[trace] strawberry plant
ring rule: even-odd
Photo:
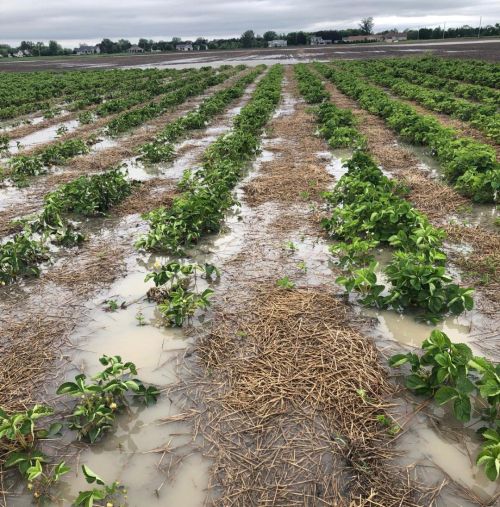
[[[36,405],[26,411],[8,414],[0,408],[0,449],[5,456],[5,469],[16,468],[27,482],[27,486],[37,503],[42,503],[53,500],[51,489],[55,483],[59,481],[60,477],[68,472],[69,468],[65,465],[64,461],[56,464],[51,464],[48,457],[38,449],[39,441],[43,439],[51,439],[59,435],[62,427],[61,423],[55,421],[46,428],[40,425],[40,420],[52,416],[54,411],[50,408],[42,405]]]
[[[38,276],[40,272],[39,263],[47,259],[47,251],[42,241],[33,239],[30,231],[27,229],[20,233],[15,235],[12,239],[0,244],[0,285],[4,285],[14,282],[18,277],[27,276]]]
[[[107,484],[86,465],[82,465],[82,470],[87,483],[94,484],[101,487],[96,487],[91,490],[80,491],[73,503],[73,507],[119,507],[125,505],[126,491],[125,487],[117,482],[111,484]]]
[[[492,481],[496,481],[500,475],[500,428],[495,429],[488,429],[483,432],[482,435],[485,440],[482,446],[481,450],[476,460],[476,464],[479,466],[483,466],[486,476]]]
[[[165,265],[161,265],[156,271],[148,274],[145,281],[153,280],[156,287],[148,292],[148,297],[156,301],[160,312],[170,325],[180,327],[195,314],[197,309],[207,309],[210,305],[209,299],[214,291],[208,287],[201,292],[197,292],[197,273],[209,280],[214,276],[220,277],[219,271],[215,266],[208,264],[201,266],[197,264],[182,264],[174,261]]]
[[[123,362],[120,356],[108,356],[104,355],[98,360],[106,368],[91,378],[89,383],[85,374],[76,375],[74,381],[62,383],[57,390],[57,394],[68,394],[80,399],[69,418],[70,423],[69,428],[78,432],[78,438],[93,443],[100,439],[109,429],[113,427],[116,415],[129,406],[129,397],[130,393],[137,399],[142,401],[147,405],[155,403],[160,392],[153,386],[146,386],[132,375],[137,375],[136,366],[130,362]]]
[[[499,477],[499,456],[500,442],[498,430],[500,399],[500,364],[495,365],[483,357],[475,356],[466,344],[453,343],[444,332],[435,329],[422,345],[423,354],[419,355],[412,352],[405,354],[397,354],[388,359],[391,367],[400,367],[406,364],[410,366],[411,372],[405,379],[406,386],[416,394],[432,396],[438,405],[451,404],[453,414],[461,422],[468,423],[473,416],[474,406],[473,401],[477,400],[479,407],[477,411],[480,418],[490,424],[490,427],[483,427],[478,430],[484,442],[476,461],[478,465],[483,465],[488,478],[493,481]]]

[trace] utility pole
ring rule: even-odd
[[[446,21],[444,24],[443,34],[442,39],[446,38],[445,37],[446,25]]]
[[[482,26],[482,15],[480,18],[480,21],[478,33],[478,39],[480,38],[480,34]]]

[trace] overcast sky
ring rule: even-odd
[[[358,0],[199,0],[192,1],[184,0],[0,0],[0,42],[17,43],[22,40],[43,41],[55,39],[70,46],[82,42],[95,43],[106,37],[114,39],[127,38],[134,42],[140,37],[170,40],[174,35],[189,40],[201,36],[211,38],[218,37],[239,36],[245,29],[253,29],[258,35],[267,30],[286,32],[298,30],[312,31],[322,29],[356,27],[360,17],[374,16],[376,31],[397,27],[401,30],[419,26],[437,26],[446,23],[447,27],[468,24],[478,27],[480,15],[483,19],[483,25],[500,22],[500,0],[386,0],[382,1]]]

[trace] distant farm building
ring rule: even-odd
[[[368,34],[366,35],[362,35],[343,37],[342,41],[347,43],[366,42],[377,42],[385,40],[383,35],[378,35]]]
[[[392,42],[405,41],[407,40],[407,33],[402,33],[392,32],[384,35],[384,40],[388,42]]]
[[[137,45],[133,45],[128,49],[128,53],[133,54],[137,54],[144,53],[144,49]]]
[[[75,48],[74,51],[77,55],[100,54],[100,46],[98,45],[92,46],[88,45],[80,44],[79,48]]]
[[[177,51],[193,51],[194,49],[193,44],[191,43],[181,43],[183,44],[178,44],[175,46]]]
[[[332,40],[327,39],[323,39],[323,37],[319,36],[320,37],[314,36],[312,36],[310,40],[310,44],[313,45],[327,45],[332,44]]]
[[[270,40],[272,41],[268,41],[268,47],[286,47],[287,45],[287,41],[285,40]]]

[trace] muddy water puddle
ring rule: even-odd
[[[128,503],[130,507],[183,505],[201,507],[205,498],[210,463],[191,444],[191,428],[179,422],[165,424],[162,419],[181,413],[184,408],[176,404],[164,393],[155,406],[145,408],[132,404],[130,412],[118,416],[114,429],[100,442],[92,446],[76,445],[68,454],[78,454],[78,460],[71,460],[73,471],[65,477],[64,487],[59,493],[64,499],[61,505],[68,505],[81,489],[89,489],[80,470],[79,464],[85,464],[109,482],[118,480],[128,488]],[[160,390],[176,382],[177,363],[191,342],[180,329],[161,327],[155,304],[146,300],[146,291],[154,284],[143,280],[156,261],[166,262],[164,258],[133,253],[126,258],[127,274],[84,305],[85,321],[71,335],[72,347],[64,353],[71,357],[71,366],[61,381],[72,379],[78,372],[92,375],[102,369],[98,359],[103,355],[121,355],[124,360],[134,362],[138,369],[138,376],[141,380],[158,386]],[[130,243],[145,231],[144,223],[135,215],[118,222],[108,221],[106,230],[95,225],[95,233],[102,239],[112,241],[117,236]],[[11,501],[8,505],[23,506],[32,504],[27,496],[22,494]],[[119,308],[115,311],[107,311],[109,300],[117,301]],[[64,436],[65,442],[71,442],[75,434],[68,433]],[[170,479],[166,480],[168,471]]]
[[[475,430],[481,426],[480,422],[469,428],[463,428],[454,418],[448,409],[431,405],[422,407],[417,405],[425,400],[411,395],[411,399],[396,399],[397,407],[392,414],[395,420],[403,426],[402,430],[396,440],[398,448],[404,451],[397,460],[403,466],[416,466],[415,470],[418,478],[426,484],[439,484],[445,481],[449,486],[443,489],[435,505],[441,507],[471,507],[479,505],[496,505],[494,499],[500,492],[500,487],[494,482],[488,480],[483,470],[475,465],[475,457],[479,451],[481,442]]]
[[[53,141],[57,139],[59,129],[64,129],[64,133],[71,132],[78,128],[80,124],[78,120],[70,120],[65,122],[41,129],[34,132],[23,137],[12,140],[9,143],[9,151],[12,156],[26,149],[30,149],[45,143]]]

